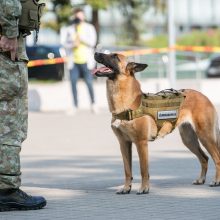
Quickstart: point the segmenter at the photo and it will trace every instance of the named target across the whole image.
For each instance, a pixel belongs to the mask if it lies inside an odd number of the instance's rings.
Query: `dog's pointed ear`
[[[136,72],[140,72],[144,70],[144,69],[148,67],[148,65],[146,64],[137,63],[133,62],[129,62],[131,63],[128,63],[126,69],[131,72],[135,73]]]

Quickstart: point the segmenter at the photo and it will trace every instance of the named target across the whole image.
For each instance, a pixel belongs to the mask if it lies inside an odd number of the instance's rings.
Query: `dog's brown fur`
[[[206,96],[195,90],[188,89],[184,91],[185,99],[180,107],[179,115],[176,126],[179,130],[183,142],[189,150],[197,156],[201,165],[201,173],[198,178],[192,183],[199,185],[205,182],[208,165],[208,158],[201,148],[199,140],[211,156],[215,164],[216,172],[214,179],[210,186],[216,186],[220,185],[220,135],[218,124],[218,119],[216,111],[213,105]],[[139,157],[141,174],[142,179],[140,188],[137,193],[142,194],[149,192],[148,150],[148,141],[150,140],[158,134],[162,137],[171,132],[172,127],[169,122],[165,123],[163,127],[158,132],[155,122],[152,117],[147,115],[130,121],[129,121],[112,118],[112,128],[119,141],[124,164],[125,178],[124,187],[117,192],[119,194],[125,194],[130,192],[132,181],[132,152],[131,147],[133,142],[136,146]],[[96,61],[103,64],[113,71],[109,73],[97,72],[96,76],[106,76],[110,79],[107,80],[107,95],[110,111],[113,115],[129,109],[135,110],[139,107],[141,100],[141,96],[142,92],[139,83],[133,74],[137,71],[141,71],[148,65],[133,63],[129,63],[124,55],[116,54],[105,55],[107,54],[96,53],[95,56]]]

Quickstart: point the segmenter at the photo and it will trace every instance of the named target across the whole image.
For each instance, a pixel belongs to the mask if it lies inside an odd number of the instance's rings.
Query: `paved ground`
[[[75,219],[79,220],[88,219],[100,220],[133,219],[137,220],[148,219],[168,219],[195,219],[218,220],[220,215],[220,188],[210,188],[208,184],[214,175],[214,168],[211,159],[206,184],[202,186],[195,186],[190,184],[199,173],[199,163],[195,158],[183,145],[176,131],[163,139],[150,143],[149,147],[151,184],[150,195],[135,195],[140,180],[137,156],[135,147],[133,148],[134,154],[133,166],[134,174],[134,185],[130,195],[116,195],[115,191],[123,184],[123,168],[119,148],[116,139],[110,129],[110,114],[103,110],[100,114],[94,115],[87,111],[80,112],[75,116],[67,116],[62,113],[30,113],[29,122],[29,136],[23,147],[22,153],[23,189],[31,194],[42,195],[47,198],[48,204],[43,210],[31,211],[9,212],[1,213],[0,220],[26,220]]]

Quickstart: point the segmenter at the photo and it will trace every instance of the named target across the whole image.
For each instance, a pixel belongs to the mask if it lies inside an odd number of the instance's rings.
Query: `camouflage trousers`
[[[27,67],[25,62],[14,62],[9,59],[0,53],[0,118],[0,189],[13,188],[17,188],[21,186],[20,158],[19,154],[21,149],[22,142],[26,139],[27,133],[28,106],[27,93],[28,82]]]

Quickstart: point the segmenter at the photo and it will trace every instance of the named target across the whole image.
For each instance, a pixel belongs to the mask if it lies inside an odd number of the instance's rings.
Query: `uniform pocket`
[[[18,95],[21,88],[21,77],[19,67],[17,63],[12,61],[4,55],[0,54],[0,100],[2,101],[6,100],[4,101],[10,100],[17,95]]]
[[[20,15],[21,11],[21,6],[20,2],[15,4],[15,2],[13,1],[4,1],[3,5],[5,14],[8,16],[17,17]]]

